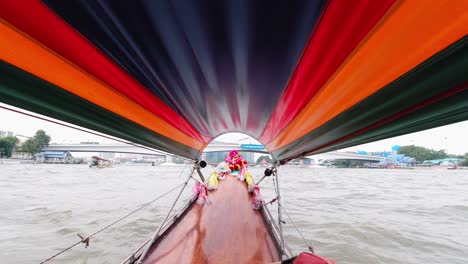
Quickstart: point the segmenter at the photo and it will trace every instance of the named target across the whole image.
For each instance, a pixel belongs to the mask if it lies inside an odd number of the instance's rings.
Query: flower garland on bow
[[[193,190],[194,194],[198,194],[197,204],[202,205],[206,204],[210,204],[209,200],[208,202],[207,186],[205,183],[201,183],[198,181],[196,181],[195,185],[193,188]]]
[[[265,204],[265,202],[261,194],[260,193],[260,188],[257,184],[254,188],[252,203],[253,210],[254,209],[258,210],[261,209]]]

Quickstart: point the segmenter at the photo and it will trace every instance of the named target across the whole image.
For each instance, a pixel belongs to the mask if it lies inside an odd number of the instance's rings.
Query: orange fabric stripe
[[[436,53],[442,50],[468,33],[468,0],[440,0],[436,1],[416,0],[398,2],[354,52],[302,111],[275,140],[267,144],[267,148],[272,151],[282,147],[305,135],[372,94],[410,70]]]
[[[72,93],[149,129],[176,141],[195,149],[200,149],[204,144],[198,141],[177,129],[121,94],[94,78],[71,63],[48,49],[11,25],[0,18],[0,59],[35,75]]]

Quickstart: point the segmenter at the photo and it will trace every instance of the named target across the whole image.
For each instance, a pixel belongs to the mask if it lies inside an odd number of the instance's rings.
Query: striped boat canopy
[[[328,0],[295,0],[287,1],[265,0],[137,0],[133,1],[113,0],[1,0],[0,8],[0,101],[12,105],[146,146],[195,159],[212,139],[226,132],[242,132],[259,140],[278,161],[285,162],[296,157],[338,149],[461,121],[468,120],[468,0],[462,0]]]

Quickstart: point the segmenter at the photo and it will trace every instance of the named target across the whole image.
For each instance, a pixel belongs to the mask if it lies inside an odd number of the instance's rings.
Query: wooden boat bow
[[[170,229],[155,243],[144,262],[145,264],[162,263],[267,263],[280,260],[277,247],[264,222],[261,212],[252,209],[251,202],[252,196],[248,193],[246,184],[231,176],[227,176],[226,180],[220,180],[218,190],[210,192],[208,198],[210,203],[205,205],[194,204],[183,218]]]

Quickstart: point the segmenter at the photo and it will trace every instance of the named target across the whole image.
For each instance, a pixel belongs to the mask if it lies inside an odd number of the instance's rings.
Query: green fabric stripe
[[[428,99],[434,97],[468,81],[468,37],[464,37],[446,49],[440,52],[396,80],[326,123],[303,137],[272,153],[277,160],[288,160],[294,157],[310,154],[312,150],[334,141],[361,129],[369,126],[378,121],[386,118],[411,107]],[[429,118],[426,125],[421,125],[420,130],[434,127]],[[328,146],[327,150],[320,149],[312,153],[321,153],[339,147]],[[359,144],[370,142],[376,140],[370,137],[365,139],[361,139]],[[413,120],[407,120],[408,126]]]
[[[324,148],[325,152],[339,149],[366,143],[370,141],[375,141],[387,138],[415,132],[430,128],[468,120],[468,91],[464,91],[454,96],[425,108],[414,112],[390,124],[384,125],[367,133],[362,134],[340,143],[332,147]]]
[[[18,107],[67,122],[146,146],[175,154],[192,159],[197,157],[199,151],[189,147],[152,131],[93,104],[60,88],[3,61],[0,61],[0,101]]]

